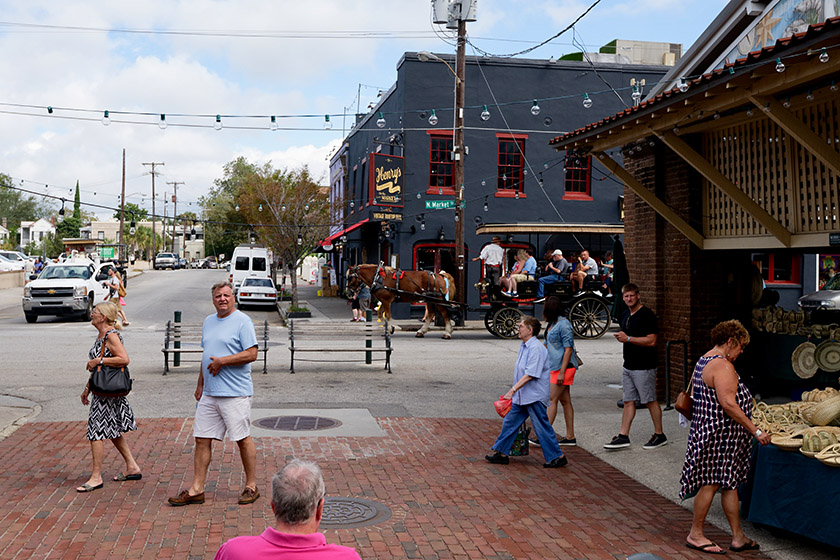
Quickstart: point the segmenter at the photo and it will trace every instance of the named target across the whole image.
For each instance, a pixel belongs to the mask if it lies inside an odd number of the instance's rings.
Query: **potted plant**
[[[311,318],[311,313],[309,309],[305,307],[290,306],[287,316],[289,318]]]

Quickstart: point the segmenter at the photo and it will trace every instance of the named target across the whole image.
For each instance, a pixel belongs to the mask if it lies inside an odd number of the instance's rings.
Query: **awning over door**
[[[514,234],[575,234],[579,233],[600,234],[624,234],[624,224],[579,223],[520,222],[516,223],[484,224],[476,228],[476,235],[491,234],[495,235]]]
[[[319,246],[331,245],[335,240],[344,235],[360,227],[370,219],[366,218],[336,233],[331,235],[320,242]]]

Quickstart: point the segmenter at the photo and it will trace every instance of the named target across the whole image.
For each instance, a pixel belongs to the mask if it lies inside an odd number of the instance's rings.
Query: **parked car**
[[[11,260],[0,254],[0,271],[15,271],[24,269],[23,263],[16,261]]]
[[[236,296],[236,303],[241,308],[247,305],[272,306],[276,306],[277,296],[277,292],[274,283],[270,278],[256,277],[248,277],[243,279]]]
[[[19,253],[15,251],[0,250],[0,257],[4,259],[6,262],[14,264],[15,268],[12,268],[8,270],[21,270],[25,269],[25,265],[26,259]]]
[[[179,268],[179,260],[176,254],[170,253],[158,253],[154,261],[154,269],[158,270],[167,268],[173,270]]]
[[[184,269],[188,268],[188,263],[186,259],[187,258],[179,258],[179,268]]]
[[[816,292],[800,297],[798,301],[799,308],[804,311],[809,312],[811,322],[816,323],[828,323],[837,322],[840,317],[840,273],[837,273],[828,280],[821,290]]]

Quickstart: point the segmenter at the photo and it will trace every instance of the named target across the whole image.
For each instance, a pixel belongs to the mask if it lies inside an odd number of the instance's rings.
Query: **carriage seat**
[[[600,275],[595,276],[587,276],[584,281],[583,286],[584,291],[600,291],[603,285],[603,280]]]
[[[544,292],[546,297],[555,296],[565,299],[571,297],[572,291],[571,282],[567,280],[561,280],[561,281],[551,284],[546,285]]]
[[[519,298],[535,298],[537,293],[538,283],[536,280],[517,281],[517,290]]]

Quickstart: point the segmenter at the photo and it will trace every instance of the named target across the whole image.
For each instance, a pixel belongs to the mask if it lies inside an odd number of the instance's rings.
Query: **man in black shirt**
[[[656,397],[657,340],[658,324],[656,315],[648,308],[641,304],[638,285],[628,283],[622,287],[622,298],[628,308],[621,320],[621,329],[614,337],[623,344],[623,367],[622,380],[624,405],[620,432],[610,443],[603,445],[607,449],[622,449],[630,446],[629,432],[636,412],[635,402],[638,400],[648,408],[654,425],[655,433],[643,447],[645,449],[654,449],[667,444],[667,439],[663,432],[662,423],[662,412]]]

